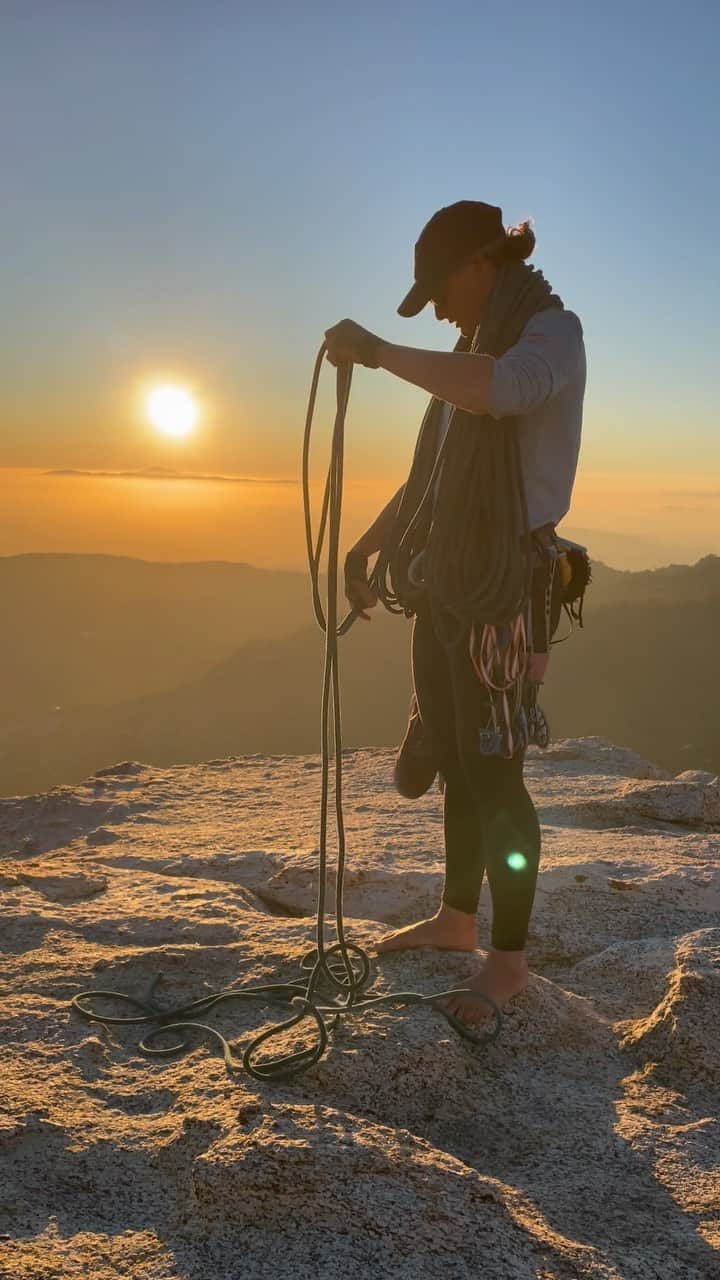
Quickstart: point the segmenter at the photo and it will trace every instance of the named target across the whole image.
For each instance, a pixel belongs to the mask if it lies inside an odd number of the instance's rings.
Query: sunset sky
[[[263,567],[306,567],[301,478],[303,429],[312,369],[325,330],[347,315],[395,343],[451,351],[457,331],[427,310],[408,321],[395,312],[412,280],[413,242],[434,210],[462,198],[500,204],[506,226],[532,216],[538,245],[531,260],[583,322],[588,363],[583,442],[574,502],[564,527],[586,533],[592,555],[633,569],[720,551],[720,453],[717,406],[720,9],[713,3],[512,4],[368,3],[358,6],[217,0],[3,0],[0,51],[3,267],[0,361],[0,555],[32,551],[104,552],[167,560],[244,560]],[[355,370],[346,437],[342,545],[348,547],[406,477],[427,394],[385,372]],[[148,421],[143,407],[149,389],[167,382],[186,388],[198,402],[198,425],[185,437],[166,436]],[[332,422],[335,370],[325,363],[312,452],[317,525]]]

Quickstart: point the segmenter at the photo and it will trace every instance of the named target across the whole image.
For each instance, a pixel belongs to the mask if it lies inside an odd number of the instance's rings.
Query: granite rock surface
[[[193,1031],[185,1053],[152,1058],[137,1048],[148,1025],[88,1022],[69,1003],[78,992],[101,988],[154,999],[166,1010],[226,988],[300,980],[300,960],[314,946],[321,780],[320,757],[254,755],[163,769],[125,760],[75,786],[0,800],[0,982],[4,1082],[0,1102],[0,1277],[4,1280],[227,1280],[394,1277],[507,1280],[709,1280],[720,1275],[720,805],[717,777],[691,769],[675,778],[623,748],[592,738],[561,741],[529,754],[526,773],[543,828],[543,854],[528,946],[531,986],[504,1009],[500,1037],[485,1048],[468,1045],[432,1005],[380,1006],[342,1021],[321,1060],[301,1078],[268,1084],[227,1066],[215,1036]],[[344,905],[347,939],[369,951],[385,931],[435,911],[443,881],[442,797],[435,788],[413,803],[393,791],[391,751],[357,750],[342,755],[346,854]],[[464,986],[489,945],[490,907],[486,884],[478,915],[478,954],[427,950],[374,957],[372,994],[411,991],[426,995]],[[236,1059],[255,1034],[289,1016],[289,1006],[270,999],[222,1003],[198,1019],[225,1035]],[[328,873],[328,940],[333,941],[334,874]],[[338,844],[330,802],[328,846],[331,862]],[[128,1017],[130,1006],[106,1000],[104,1011]],[[286,1032],[293,1044],[311,1031]]]

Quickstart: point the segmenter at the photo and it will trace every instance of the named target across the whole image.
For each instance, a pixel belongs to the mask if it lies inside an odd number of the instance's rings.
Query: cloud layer
[[[159,467],[147,467],[137,470],[91,470],[70,468],[62,469],[55,469],[45,472],[46,475],[68,477],[108,478],[198,481],[217,483],[244,484],[296,484],[297,480],[280,477],[252,477],[185,472]]]

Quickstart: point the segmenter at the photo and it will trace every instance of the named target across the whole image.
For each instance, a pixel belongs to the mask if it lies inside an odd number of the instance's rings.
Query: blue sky
[[[716,403],[718,255],[717,248],[720,9],[711,3],[514,4],[507,8],[469,3],[365,3],[353,11],[326,4],[104,0],[4,0],[0,60],[0,146],[3,162],[3,243],[2,394],[5,466],[137,467],[176,464],[166,445],[133,427],[128,388],[147,369],[168,369],[198,388],[213,407],[206,431],[184,447],[183,465],[272,476],[294,475],[313,361],[325,329],[348,314],[395,343],[451,350],[456,333],[428,312],[404,321],[395,310],[411,281],[413,244],[426,220],[441,206],[466,197],[501,205],[506,226],[531,215],[538,243],[532,260],[584,323],[588,370],[582,464],[592,470],[720,473]],[[376,467],[380,449],[398,484],[407,471],[426,394],[388,375],[359,371],[353,387],[354,463],[363,475]]]

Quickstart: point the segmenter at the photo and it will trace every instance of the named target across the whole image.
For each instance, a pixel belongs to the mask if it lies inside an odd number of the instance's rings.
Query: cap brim
[[[411,317],[419,313],[428,302],[430,300],[430,296],[426,288],[415,282],[397,309],[398,314],[404,317]]]

